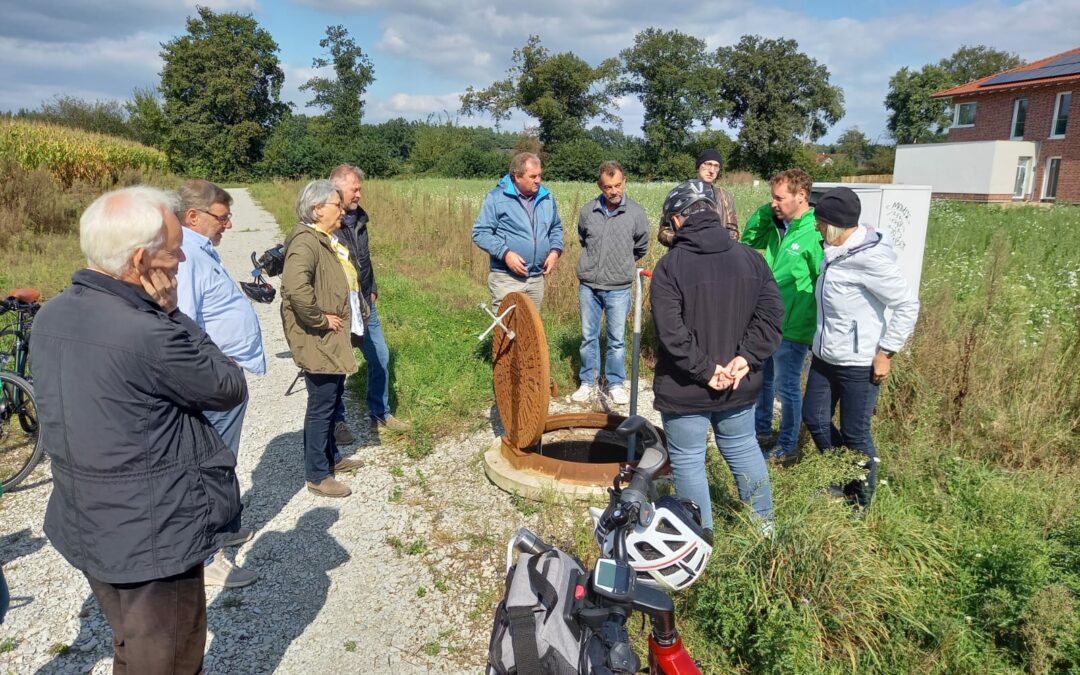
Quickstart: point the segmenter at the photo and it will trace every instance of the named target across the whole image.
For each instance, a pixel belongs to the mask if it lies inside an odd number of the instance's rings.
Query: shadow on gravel
[[[268,532],[259,536],[246,557],[246,565],[259,572],[258,597],[247,599],[244,589],[223,591],[208,609],[209,628],[214,637],[204,664],[207,672],[222,673],[267,673],[276,671],[290,645],[317,617],[326,601],[331,583],[327,572],[347,562],[351,557],[328,531],[339,518],[339,511],[329,507],[318,507],[301,516],[294,529],[287,532]]]
[[[80,619],[79,631],[76,637],[67,647],[67,651],[54,656],[52,660],[36,671],[35,675],[53,675],[89,672],[100,660],[112,657],[112,632],[105,617],[100,611],[95,596],[91,593],[86,597],[78,615]]]
[[[7,565],[21,557],[33,554],[43,547],[47,542],[46,537],[32,537],[30,528],[23,529],[4,536],[0,538],[0,565]]]

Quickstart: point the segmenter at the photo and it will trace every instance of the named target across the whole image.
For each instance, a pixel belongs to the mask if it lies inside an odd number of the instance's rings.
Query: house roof
[[[931,98],[948,98],[969,95],[976,95],[1006,90],[1071,82],[1080,82],[1080,67],[1050,65],[1064,61],[1072,63],[1077,60],[1066,57],[1076,57],[1080,60],[1080,46],[1012,69],[994,74],[932,94]],[[991,82],[999,79],[1004,81]]]

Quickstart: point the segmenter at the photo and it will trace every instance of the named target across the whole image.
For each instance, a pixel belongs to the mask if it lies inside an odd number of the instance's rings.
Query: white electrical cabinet
[[[901,270],[912,288],[919,289],[931,197],[931,185],[835,183],[814,183],[811,198],[813,204],[822,194],[833,188],[841,186],[851,188],[859,197],[862,209],[860,223],[888,233],[891,237]]]

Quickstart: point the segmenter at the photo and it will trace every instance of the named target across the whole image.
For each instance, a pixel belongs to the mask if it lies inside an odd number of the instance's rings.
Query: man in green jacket
[[[781,422],[774,455],[781,460],[795,451],[798,439],[802,402],[802,376],[809,347],[812,343],[816,324],[815,282],[820,272],[823,256],[820,234],[816,231],[814,213],[809,203],[812,179],[805,171],[794,169],[778,173],[770,181],[772,201],[760,207],[748,220],[742,239],[743,243],[762,251],[779,287],[784,306],[781,347],[762,365],[764,381],[755,412],[756,431],[763,450],[771,439],[774,392],[781,402]]]

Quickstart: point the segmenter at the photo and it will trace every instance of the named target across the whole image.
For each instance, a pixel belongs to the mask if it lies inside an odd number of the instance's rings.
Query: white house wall
[[[930,144],[902,145],[897,147],[893,181],[898,184],[910,184],[931,185],[934,193],[979,194],[1012,194],[1018,159],[1022,156],[1033,157],[1033,163],[1038,159],[1038,143],[1022,141],[977,141]]]

